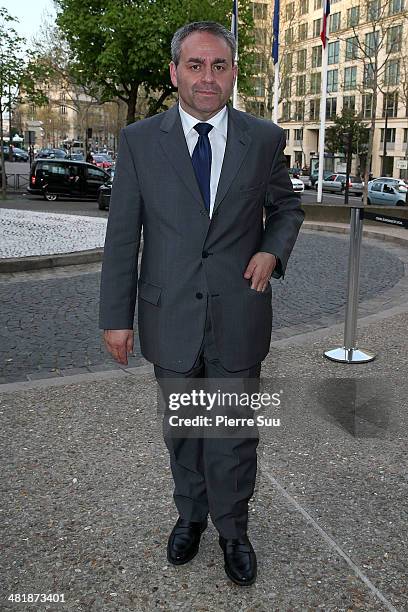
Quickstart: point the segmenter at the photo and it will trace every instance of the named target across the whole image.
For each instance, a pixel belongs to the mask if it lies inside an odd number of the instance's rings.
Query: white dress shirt
[[[212,156],[210,182],[210,207],[209,216],[212,217],[213,210],[224,156],[227,138],[228,120],[228,115],[227,108],[225,105],[216,115],[204,122],[210,124],[214,127],[208,134],[212,152]],[[198,133],[194,128],[195,124],[203,122],[187,113],[179,104],[179,109],[181,121],[189,152],[191,157],[199,137]]]

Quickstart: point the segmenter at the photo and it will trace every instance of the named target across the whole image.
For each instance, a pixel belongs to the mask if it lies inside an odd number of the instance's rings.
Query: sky
[[[52,0],[0,0],[0,6],[5,7],[11,16],[15,17],[19,20],[18,24],[13,24],[19,35],[24,36],[29,43],[32,37],[37,34],[44,19],[44,15],[48,13],[55,15]]]

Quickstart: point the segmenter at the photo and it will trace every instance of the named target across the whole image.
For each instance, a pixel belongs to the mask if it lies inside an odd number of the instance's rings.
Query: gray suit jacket
[[[225,153],[212,218],[208,216],[195,176],[176,105],[162,114],[131,124],[121,131],[115,178],[113,183],[101,278],[100,325],[101,329],[132,329],[136,300],[138,295],[138,324],[142,354],[148,360],[164,368],[184,373],[192,367],[199,351],[204,332],[207,296],[211,301],[215,340],[222,366],[231,371],[246,369],[263,360],[269,351],[272,321],[271,285],[262,293],[250,288],[250,282],[242,276],[250,259],[258,251],[271,252],[279,258],[279,264],[273,275],[278,278],[283,274],[304,217],[299,196],[293,191],[284,156],[285,138],[283,130],[274,124],[228,107],[228,132]],[[138,257],[142,227],[144,232],[140,272],[138,276]]]

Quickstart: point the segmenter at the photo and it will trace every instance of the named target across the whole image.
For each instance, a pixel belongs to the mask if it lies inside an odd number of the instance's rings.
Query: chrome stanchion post
[[[333,361],[344,363],[366,363],[371,361],[376,357],[373,354],[357,349],[356,344],[357,320],[359,289],[360,259],[363,223],[362,207],[351,207],[350,241],[349,252],[348,275],[348,284],[346,309],[344,335],[344,346],[324,352],[324,356]]]

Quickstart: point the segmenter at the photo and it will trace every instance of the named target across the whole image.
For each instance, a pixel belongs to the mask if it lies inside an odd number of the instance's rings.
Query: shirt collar
[[[225,105],[216,115],[205,122],[210,124],[226,138],[227,138],[227,134],[228,116],[227,108]],[[178,106],[183,129],[185,136],[193,129],[196,124],[200,122],[199,120],[188,113],[183,109],[179,102]]]

